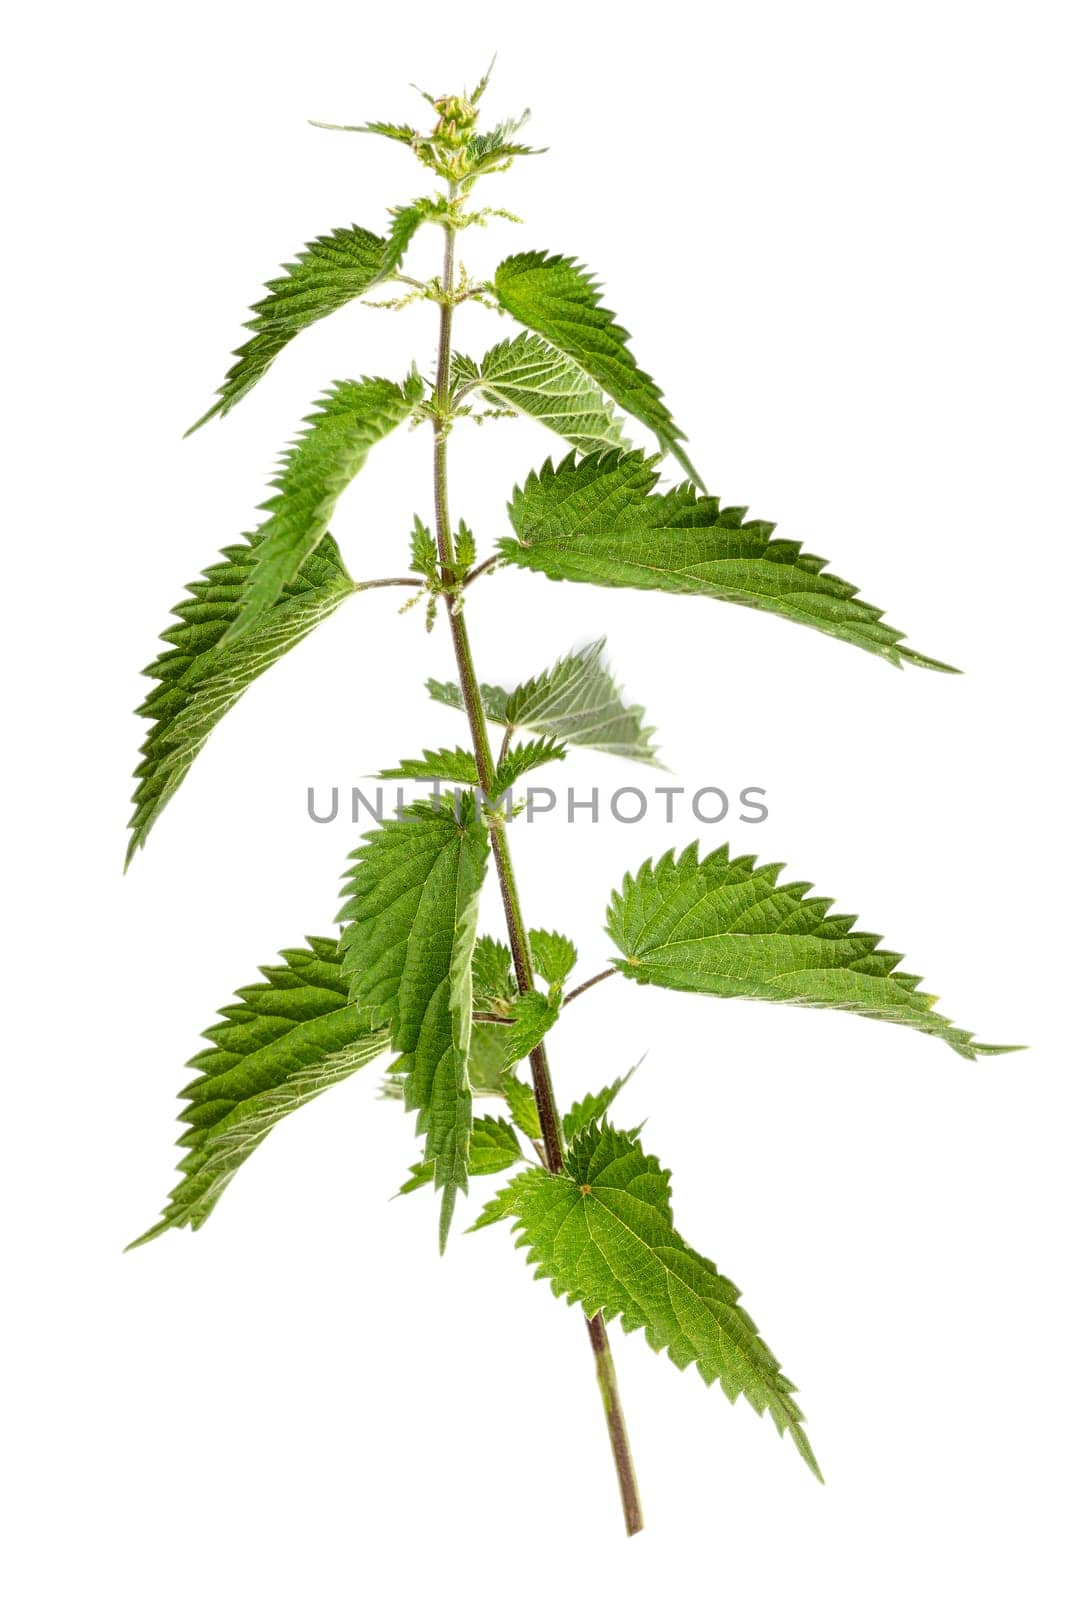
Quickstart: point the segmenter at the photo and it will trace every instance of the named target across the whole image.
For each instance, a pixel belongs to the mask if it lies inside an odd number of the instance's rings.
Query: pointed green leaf
[[[505,1067],[509,1067],[526,1058],[544,1038],[560,1016],[561,1002],[558,994],[547,996],[536,990],[531,990],[517,997],[512,1009],[512,1022],[506,1026],[496,1025],[506,1040]]]
[[[522,129],[530,116],[527,109],[518,119],[507,119],[484,133],[475,133],[469,141],[467,148],[467,177],[487,175],[491,172],[505,170],[517,156],[544,154],[544,149],[535,148],[515,141],[514,135]]]
[[[624,705],[619,688],[601,659],[606,642],[603,638],[564,655],[554,666],[510,692],[497,686],[480,685],[488,719],[499,724],[526,727],[539,734],[635,760],[658,764],[651,738],[654,730],[643,725],[644,707]],[[463,710],[462,697],[458,685],[430,680],[426,684],[433,700]]]
[[[422,391],[422,381],[413,373],[402,387],[379,378],[335,384],[317,404],[319,408],[305,419],[307,426],[283,456],[272,486],[277,492],[260,508],[271,513],[260,529],[255,556],[255,569],[228,637],[234,640],[252,629],[324,537],[339,496],[363,466],[372,446],[409,416]]]
[[[901,645],[902,633],[882,622],[882,612],[856,596],[856,587],[825,571],[825,560],[804,552],[797,542],[772,538],[775,524],[745,519],[744,508],[721,509],[717,498],[697,495],[690,485],[655,494],[654,460],[633,452],[578,460],[572,454],[557,466],[550,462],[516,491],[508,511],[518,538],[500,541],[501,559],[557,579],[706,596],[768,611],[859,646],[899,666],[904,661],[942,671],[956,670]]]
[[[518,993],[514,975],[511,951],[507,945],[487,935],[477,938],[473,954],[472,971],[474,1006],[476,1010],[495,1011],[502,1015],[510,1014],[511,1005]]]
[[[178,788],[213,728],[253,681],[334,610],[354,589],[333,539],[326,537],[254,628],[242,640],[220,643],[243,605],[261,535],[249,535],[246,543],[223,550],[221,562],[207,569],[200,580],[188,585],[188,597],[173,609],[179,621],[161,636],[168,647],[143,674],[157,681],[137,712],[155,723],[141,749],[127,862],[144,843],[160,812]]]
[[[542,1133],[534,1092],[531,1086],[509,1074],[504,1081],[502,1091],[515,1126],[531,1140],[540,1140]]]
[[[502,1119],[489,1117],[478,1117],[472,1122],[468,1171],[471,1176],[493,1175],[507,1169],[523,1159],[522,1152],[511,1125]],[[433,1163],[421,1162],[410,1167],[411,1176],[400,1188],[398,1194],[410,1193],[433,1181]]]
[[[477,1226],[509,1214],[516,1219],[519,1247],[526,1249],[536,1277],[547,1278],[555,1294],[580,1305],[588,1319],[600,1311],[608,1321],[618,1316],[626,1333],[642,1327],[653,1350],[665,1349],[679,1369],[694,1363],[707,1385],[718,1381],[731,1403],[742,1393],[759,1415],[768,1411],[780,1435],[788,1432],[809,1468],[821,1478],[790,1383],[739,1301],[739,1290],[678,1234],[673,1225],[668,1172],[631,1137],[606,1126],[593,1126],[578,1136],[567,1155],[564,1175],[533,1168],[516,1176],[487,1207]]]
[[[341,939],[345,975],[350,979],[352,997],[379,1021],[391,1027],[393,1047],[401,1054],[407,1107],[418,1111],[417,1130],[425,1136],[424,1158],[435,1163],[435,1187],[443,1189],[442,1236],[446,1230],[457,1187],[466,1189],[472,1111],[469,1066],[472,1001],[472,955],[475,945],[477,905],[488,853],[488,838],[469,794],[444,795],[439,806],[424,800],[370,831],[352,854],[341,918],[347,925]]]
[[[416,514],[410,541],[411,556],[410,570],[428,579],[437,576],[437,552],[435,540],[429,529]]]
[[[572,359],[533,335],[526,333],[492,347],[478,365],[458,356],[454,360],[454,373],[461,381],[479,388],[488,400],[528,416],[554,430],[583,454],[627,447],[619,417],[601,390]]]
[[[479,689],[488,719],[498,723],[507,723],[506,710],[508,691],[488,684],[480,684]],[[426,687],[431,698],[437,702],[461,711],[465,709],[461,690],[458,684],[431,679],[427,680]]]
[[[855,917],[829,913],[834,901],[809,895],[810,883],[778,884],[781,864],[757,865],[753,856],[731,858],[725,845],[700,860],[696,842],[676,858],[670,851],[654,865],[649,860],[614,893],[608,910],[608,932],[623,955],[617,970],[640,983],[727,998],[741,997],[844,1010],[880,1020],[903,1024],[944,1040],[956,1052],[969,1059],[1014,1048],[982,1044],[931,1009],[937,998],[918,991],[919,978],[896,970],[902,956],[882,949],[879,935],[854,931]]]
[[[546,338],[550,344],[573,359],[610,397],[654,433],[662,449],[673,453],[688,477],[700,484],[696,471],[681,445],[685,438],[663,403],[662,393],[647,373],[638,368],[628,346],[629,333],[616,322],[614,314],[601,305],[599,286],[585,268],[576,265],[575,259],[549,255],[545,252],[526,252],[508,258],[498,266],[493,283],[500,303],[521,324]]]
[[[405,759],[396,766],[382,770],[377,776],[383,779],[406,779],[429,782],[441,780],[459,784],[477,786],[478,774],[474,754],[468,751],[457,748],[452,750],[424,750],[422,757]]]
[[[223,1020],[204,1033],[211,1045],[187,1064],[197,1075],[182,1093],[188,1103],[181,1119],[189,1126],[178,1142],[188,1151],[179,1165],[183,1176],[171,1194],[161,1221],[133,1243],[141,1244],[172,1228],[202,1226],[237,1170],[279,1121],[388,1049],[388,1030],[372,1026],[365,1009],[350,1001],[336,939],[312,937],[305,948],[282,951],[283,965],[261,968],[266,981],[237,991],[237,1002],[221,1009]]]
[[[508,1027],[500,1023],[474,1022],[471,1031],[469,1070],[472,1091],[475,1096],[503,1096],[510,1073],[508,1054]]]
[[[554,989],[560,988],[577,962],[577,951],[572,941],[564,935],[534,928],[529,934],[530,944],[535,971]]]
[[[253,388],[287,344],[303,329],[358,297],[396,270],[417,223],[405,208],[395,216],[390,236],[384,239],[359,227],[335,230],[310,242],[293,263],[283,268],[284,276],[266,283],[267,295],[252,307],[253,317],[245,325],[254,336],[234,352],[235,360],[218,392],[219,398],[187,432],[192,433],[213,417],[224,415]]]
[[[612,1084],[596,1092],[588,1093],[580,1100],[574,1102],[570,1110],[563,1115],[562,1127],[565,1143],[569,1145],[588,1127],[602,1118],[610,1108],[619,1093],[628,1082],[636,1068],[632,1068],[623,1076],[615,1079]]]
[[[477,553],[474,535],[461,517],[455,539],[455,558],[453,564],[453,571],[459,579],[464,577],[475,563]]]
[[[495,801],[511,790],[520,778],[548,763],[564,759],[566,755],[566,746],[550,738],[543,738],[530,742],[523,742],[513,745],[497,765],[492,795],[487,798]]]

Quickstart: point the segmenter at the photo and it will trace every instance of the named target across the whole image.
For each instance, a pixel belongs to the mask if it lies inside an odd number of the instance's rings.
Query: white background
[[[798,4],[503,7],[185,4],[41,6],[17,21],[7,68],[6,498],[9,805],[4,1191],[8,1592],[22,1597],[343,1596],[725,1593],[756,1597],[1061,1595],[1062,1430],[1062,800],[1058,766],[1063,514],[1062,45],[1052,4]],[[461,737],[457,718],[426,703],[421,680],[449,672],[445,630],[428,637],[389,591],[356,599],[260,682],[220,728],[125,881],[119,876],[143,665],[184,583],[253,520],[274,456],[329,379],[429,365],[433,313],[349,309],[306,333],[233,415],[183,443],[181,430],[206,407],[258,285],[307,238],[425,192],[424,175],[399,146],[311,130],[306,119],[420,118],[409,78],[438,93],[472,83],[497,48],[490,116],[534,106],[531,136],[552,149],[484,190],[528,220],[462,241],[473,271],[520,247],[571,251],[594,266],[716,491],[806,542],[963,678],[903,671],[814,633],[733,607],[502,576],[470,599],[479,672],[509,682],[602,631],[626,689],[648,707],[676,783],[766,787],[772,814],[763,826],[516,827],[528,918],[572,932],[587,976],[608,956],[602,907],[626,868],[697,835],[782,860],[888,938],[965,1027],[1033,1049],[969,1065],[930,1039],[857,1019],[603,986],[566,1014],[552,1053],[564,1097],[648,1057],[620,1106],[673,1170],[679,1227],[730,1274],[799,1389],[828,1484],[821,1490],[772,1427],[629,1337],[614,1340],[649,1523],[641,1539],[625,1542],[580,1315],[535,1283],[503,1230],[454,1239],[440,1263],[430,1196],[386,1204],[413,1155],[412,1129],[366,1071],[281,1127],[238,1177],[207,1228],[122,1256],[171,1186],[174,1095],[213,1011],[282,946],[330,926],[351,826],[307,821],[306,785],[348,785],[398,756]],[[423,429],[379,448],[334,526],[357,577],[401,572],[411,513],[429,511],[428,437]],[[531,422],[456,435],[455,502],[490,548],[512,483],[558,446]],[[616,787],[631,769],[582,753],[569,781]],[[470,307],[456,341],[476,352],[503,326]],[[415,270],[435,271],[434,233],[411,252]]]

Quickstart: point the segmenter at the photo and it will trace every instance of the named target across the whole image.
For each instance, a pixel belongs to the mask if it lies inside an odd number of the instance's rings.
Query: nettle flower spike
[[[280,458],[256,528],[228,545],[177,604],[140,713],[152,722],[137,774],[130,854],[142,845],[212,731],[249,685],[343,604],[376,589],[400,586],[446,620],[455,676],[428,682],[430,699],[463,715],[466,743],[403,758],[379,774],[435,791],[375,825],[350,855],[339,931],[295,944],[221,1010],[183,1092],[180,1176],[159,1221],[135,1242],[205,1223],[235,1173],[279,1121],[374,1060],[386,1063],[382,1098],[411,1110],[417,1153],[399,1193],[436,1192],[440,1249],[472,1183],[509,1174],[470,1227],[509,1221],[537,1276],[577,1311],[593,1349],[629,1534],[643,1522],[608,1337],[610,1320],[772,1420],[821,1478],[795,1393],[732,1283],[675,1226],[668,1173],[615,1106],[630,1071],[560,1110],[546,1052],[572,1001],[618,974],[640,986],[849,1012],[841,1028],[893,1021],[974,1061],[1014,1047],[982,1044],[940,1014],[895,953],[778,865],[694,845],[629,872],[607,906],[607,935],[615,952],[575,983],[579,954],[567,933],[526,927],[508,826],[523,810],[518,781],[584,746],[647,766],[659,763],[643,708],[626,697],[606,665],[604,639],[572,649],[512,689],[478,679],[463,603],[469,587],[507,566],[559,582],[663,592],[746,606],[771,645],[777,617],[851,646],[852,671],[878,670],[860,651],[895,666],[954,671],[904,644],[902,632],[788,531],[722,504],[705,486],[663,392],[637,359],[595,276],[573,256],[538,248],[505,257],[487,281],[474,280],[455,259],[457,232],[510,213],[467,207],[475,182],[536,151],[516,139],[526,115],[478,132],[488,72],[471,92],[431,97],[432,129],[376,121],[349,129],[399,142],[446,183],[445,191],[392,207],[380,232],[348,224],[313,239],[265,288],[215,400],[195,428],[244,401],[302,331],[377,287],[403,286],[392,307],[427,298],[438,305],[438,344],[420,366],[399,360],[393,377],[352,376],[329,382]],[[413,520],[406,487],[393,532],[402,576],[353,578],[329,529],[335,507],[373,451],[416,422],[429,424],[427,476]],[[466,521],[452,522],[446,464],[455,428],[492,417],[540,424],[556,444],[514,490],[507,509],[513,533],[482,554]],[[456,318],[472,299],[509,317],[516,328],[478,359],[455,349]],[[423,282],[400,272],[411,239],[428,223],[445,234],[441,275]],[[489,885],[500,885],[508,942],[478,931]],[[346,684],[322,685],[321,700],[346,705]],[[347,556],[362,570],[358,528]],[[539,619],[554,590],[537,588]]]

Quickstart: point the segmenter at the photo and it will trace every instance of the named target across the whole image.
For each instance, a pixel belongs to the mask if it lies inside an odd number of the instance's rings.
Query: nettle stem
[[[455,254],[455,228],[446,224],[441,296],[433,426],[435,531],[442,581],[450,591],[455,586],[455,549],[448,507],[447,442],[451,424],[450,380]],[[606,1326],[599,1312],[587,1322],[621,1496],[627,1535],[632,1535],[644,1527],[638,1489]],[[452,593],[446,607],[459,678],[482,791],[492,794],[495,769],[485,710],[474,666],[464,611]],[[528,934],[522,914],[513,862],[503,818],[490,827],[491,845],[501,893],[519,993],[534,989],[533,968]],[[564,1171],[561,1126],[545,1047],[539,1044],[530,1055],[534,1092],[541,1130],[544,1165],[554,1174]],[[454,186],[449,200],[457,198]]]

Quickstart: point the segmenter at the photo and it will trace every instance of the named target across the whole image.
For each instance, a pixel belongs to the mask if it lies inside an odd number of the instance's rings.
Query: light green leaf
[[[474,1005],[476,1010],[495,1011],[502,1015],[509,1015],[511,1006],[518,993],[514,975],[510,947],[486,934],[477,939],[473,953],[472,970]]]
[[[525,252],[508,258],[497,267],[494,285],[500,304],[519,322],[548,340],[550,344],[573,359],[610,397],[654,433],[662,449],[672,452],[689,478],[700,485],[699,476],[681,445],[685,438],[663,403],[662,393],[647,373],[638,368],[628,346],[629,333],[616,322],[614,313],[602,306],[598,284],[585,268],[576,265],[575,259],[549,255],[545,252]]]
[[[854,931],[855,917],[829,913],[833,900],[809,896],[810,883],[778,884],[781,864],[757,865],[753,856],[731,858],[725,845],[700,860],[696,842],[676,859],[670,851],[654,865],[649,860],[611,896],[607,930],[622,954],[616,968],[639,983],[721,997],[741,997],[844,1010],[880,1020],[903,1024],[942,1039],[967,1060],[1015,1048],[982,1044],[931,1009],[937,998],[918,991],[919,978],[896,970],[902,956],[881,948],[880,935]]]
[[[577,962],[577,950],[569,938],[556,932],[534,929],[528,933],[535,971],[554,989],[560,988]]]
[[[504,1081],[502,1091],[513,1121],[520,1131],[533,1140],[540,1140],[542,1133],[534,1092],[531,1086],[510,1074]]]
[[[518,538],[500,541],[501,559],[557,579],[706,596],[768,611],[859,646],[899,666],[903,662],[950,672],[956,670],[901,645],[902,633],[882,622],[882,612],[856,596],[856,587],[826,572],[824,559],[803,552],[797,542],[772,538],[775,524],[745,519],[744,508],[720,509],[718,499],[697,495],[690,485],[655,494],[654,460],[633,452],[578,460],[572,454],[557,466],[550,462],[516,491],[508,511]]]
[[[509,1067],[530,1055],[558,1019],[562,1003],[558,994],[547,996],[536,990],[530,990],[518,997],[512,1008],[512,1021],[509,1025],[489,1024],[498,1027],[506,1039],[505,1067]]]
[[[402,387],[378,378],[335,384],[318,403],[318,410],[305,419],[307,426],[283,456],[271,486],[278,492],[260,508],[271,513],[259,530],[254,571],[239,612],[226,637],[235,639],[249,632],[324,537],[339,496],[364,465],[371,447],[410,415],[422,392],[422,380],[413,373]]]
[[[526,727],[535,733],[632,759],[659,765],[651,739],[654,730],[643,725],[644,707],[624,705],[619,688],[601,659],[606,642],[603,638],[566,654],[552,667],[510,691],[491,685],[480,686],[488,719],[499,724]],[[426,684],[433,700],[463,710],[459,686],[431,680]]]
[[[475,133],[469,141],[467,148],[467,178],[487,175],[491,172],[507,170],[515,157],[542,154],[544,150],[515,141],[514,135],[522,129],[529,117],[527,109],[518,119],[507,119],[484,133]]]
[[[428,579],[435,577],[437,573],[437,552],[435,540],[429,529],[416,514],[410,540],[411,557],[410,570]]]
[[[287,344],[303,329],[358,297],[396,270],[416,224],[405,209],[396,216],[389,238],[382,238],[359,227],[335,230],[310,242],[294,261],[282,269],[285,275],[266,283],[267,295],[252,307],[253,317],[245,325],[254,336],[240,347],[211,408],[187,432],[192,433],[215,415],[224,415],[253,388]]]
[[[673,1226],[668,1172],[631,1137],[606,1126],[592,1126],[577,1137],[567,1154],[564,1175],[533,1168],[516,1176],[487,1207],[475,1227],[508,1215],[515,1217],[519,1248],[526,1248],[536,1276],[548,1279],[555,1294],[580,1305],[587,1319],[601,1311],[607,1321],[619,1316],[626,1333],[642,1327],[653,1350],[665,1349],[679,1369],[694,1363],[707,1385],[718,1381],[731,1403],[742,1393],[760,1416],[768,1411],[780,1434],[788,1432],[809,1468],[822,1480],[790,1382],[739,1302],[739,1290],[680,1236]]]
[[[510,1029],[502,1023],[476,1022],[472,1024],[469,1060],[469,1074],[474,1096],[503,1096],[510,1076],[507,1037]]]
[[[453,570],[458,579],[464,577],[474,565],[477,555],[476,543],[473,533],[461,517],[455,539]]]
[[[491,1175],[507,1169],[524,1158],[512,1126],[501,1118],[480,1117],[473,1120],[470,1139],[469,1172],[471,1176]],[[433,1180],[433,1163],[421,1162],[410,1167],[411,1176],[399,1189],[398,1194],[412,1193]]]
[[[429,782],[439,780],[474,786],[478,785],[478,774],[474,754],[468,751],[457,748],[452,750],[424,750],[421,758],[412,758],[401,761],[397,766],[382,770],[377,776],[383,779],[408,779]]]
[[[443,1190],[441,1248],[459,1187],[465,1189],[472,1115],[469,1064],[472,1000],[471,965],[476,933],[477,905],[488,853],[488,838],[469,794],[444,795],[439,807],[423,800],[369,832],[351,856],[346,881],[349,894],[341,912],[343,965],[353,998],[380,1022],[391,1027],[393,1047],[401,1054],[407,1107],[418,1111],[417,1130],[425,1136],[424,1159],[435,1164],[435,1186]]]
[[[172,1192],[161,1221],[134,1242],[137,1246],[173,1228],[202,1226],[237,1170],[279,1121],[388,1049],[388,1030],[373,1026],[364,1009],[349,1000],[336,939],[311,938],[308,947],[282,951],[283,965],[261,968],[266,981],[237,991],[237,1002],[221,1009],[222,1020],[204,1033],[211,1045],[187,1064],[197,1075],[181,1095],[188,1103],[180,1118],[189,1126],[178,1142],[187,1152],[180,1164],[181,1180]]]
[[[458,749],[424,750],[421,758],[406,758],[394,767],[382,770],[377,776],[384,779],[404,779],[422,782],[446,781],[480,790],[480,781],[475,758],[472,752]],[[566,748],[551,740],[540,740],[535,742],[519,744],[510,749],[498,768],[492,791],[486,798],[493,803],[510,789],[521,776],[551,761],[563,759]]]
[[[127,862],[144,843],[159,814],[180,785],[213,728],[252,682],[352,594],[354,587],[332,538],[325,538],[258,623],[241,641],[220,643],[241,608],[253,568],[259,535],[250,535],[247,542],[222,551],[222,559],[188,587],[188,596],[173,609],[179,621],[161,636],[168,647],[143,673],[157,681],[137,712],[155,723],[141,748]]]
[[[591,1124],[600,1120],[610,1108],[619,1093],[628,1082],[636,1068],[632,1068],[623,1076],[615,1079],[612,1084],[596,1092],[588,1093],[581,1099],[574,1102],[570,1110],[563,1115],[562,1126],[565,1143],[569,1145]]]
[[[499,799],[511,789],[520,778],[548,763],[564,759],[566,754],[566,746],[550,738],[542,738],[532,742],[521,742],[511,747],[497,766],[491,800]]]
[[[488,719],[498,723],[506,723],[506,710],[508,691],[488,684],[480,684],[479,689]],[[431,678],[426,681],[426,688],[432,699],[440,703],[461,711],[465,709],[461,690],[458,684],[450,682],[444,682]]]
[[[619,417],[601,390],[572,359],[533,335],[526,333],[494,346],[477,364],[457,355],[453,364],[455,378],[480,390],[488,400],[537,420],[558,433],[583,454],[627,446]]]

